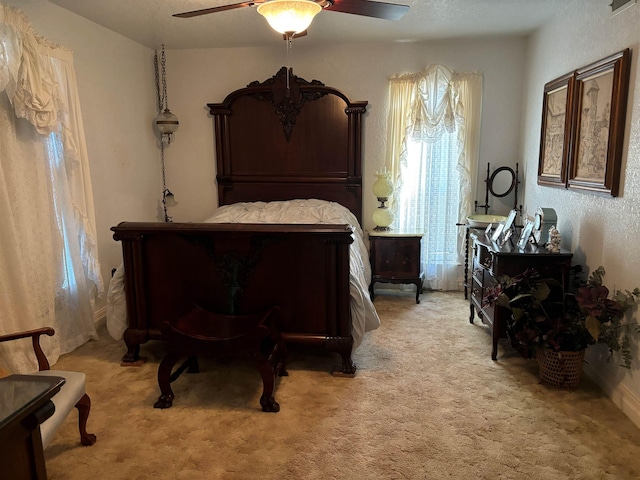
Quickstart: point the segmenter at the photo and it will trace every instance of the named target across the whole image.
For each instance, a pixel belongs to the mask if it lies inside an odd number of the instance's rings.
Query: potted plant
[[[596,343],[607,344],[610,359],[614,352],[620,352],[622,357],[621,367],[630,368],[632,357],[630,351],[629,333],[640,333],[640,328],[637,323],[629,323],[626,319],[626,312],[637,305],[640,298],[640,289],[611,292],[603,283],[605,271],[601,265],[584,281],[579,280],[580,266],[574,266],[572,272],[574,277],[571,289],[565,289],[562,283],[554,279],[545,277],[535,270],[530,269],[515,277],[501,276],[497,285],[485,296],[484,301],[511,310],[512,315],[507,327],[507,331],[512,344],[525,358],[537,358],[540,365],[541,378],[546,383],[565,388],[573,388],[579,383],[585,349]]]

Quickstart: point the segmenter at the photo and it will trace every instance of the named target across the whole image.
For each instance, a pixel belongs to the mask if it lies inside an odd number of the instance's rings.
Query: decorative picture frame
[[[542,230],[542,224],[543,214],[542,207],[538,207],[538,208],[532,220],[532,233],[533,239],[536,245],[540,245]]]
[[[507,230],[505,229],[503,233],[502,238],[500,238],[498,242],[500,246],[504,246],[511,238],[512,236],[513,230],[509,229]]]
[[[499,242],[501,235],[503,232],[504,227],[504,223],[500,222],[493,231],[491,239],[494,242]]]
[[[567,183],[569,189],[585,190],[594,193],[617,196],[619,192],[623,143],[629,83],[630,61],[630,49],[627,48],[575,72],[575,79],[572,110],[573,124],[571,136],[570,158]]]
[[[516,209],[512,209],[509,213],[505,221],[504,222],[504,231],[507,231],[512,229],[513,228],[515,219],[517,215],[517,211]]]
[[[534,226],[534,222],[530,220],[526,220],[524,225],[521,231],[519,241],[518,239],[517,245],[520,249],[524,249],[527,245],[532,234]]]
[[[567,179],[567,169],[569,160],[572,125],[572,109],[574,82],[574,73],[572,72],[545,84],[544,89],[542,116],[542,124],[537,184],[552,186],[566,187]]]

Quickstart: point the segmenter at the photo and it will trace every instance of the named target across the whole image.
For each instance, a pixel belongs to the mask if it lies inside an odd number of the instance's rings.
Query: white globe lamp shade
[[[386,198],[390,197],[393,192],[394,187],[390,179],[390,171],[385,173],[380,173],[374,174],[377,178],[373,185],[373,191],[374,195],[378,198]]]
[[[393,223],[394,217],[392,213],[388,208],[384,207],[378,207],[374,212],[372,216],[373,221],[376,226],[375,230],[389,230],[390,225]]]
[[[318,3],[311,0],[270,0],[258,6],[257,9],[258,13],[264,16],[272,28],[276,31],[283,34],[290,33],[299,33],[307,29],[315,16],[323,9]]]
[[[158,130],[162,135],[167,134],[172,134],[177,131],[179,126],[179,122],[177,116],[174,114],[167,108],[155,118],[155,123]]]

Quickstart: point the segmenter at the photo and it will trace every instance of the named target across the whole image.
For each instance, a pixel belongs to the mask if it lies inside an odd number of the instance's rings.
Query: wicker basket
[[[569,389],[573,389],[577,387],[580,381],[582,375],[585,350],[577,351],[579,352],[567,351],[557,352],[549,349],[540,349],[537,354],[537,358],[539,366],[539,375],[542,383],[558,388]]]

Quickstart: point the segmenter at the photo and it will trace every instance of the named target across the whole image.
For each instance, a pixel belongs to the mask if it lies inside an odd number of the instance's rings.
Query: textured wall
[[[602,264],[606,270],[606,285],[620,289],[632,289],[640,284],[640,256],[637,245],[640,234],[640,79],[638,75],[640,32],[640,5],[635,5],[613,16],[606,0],[573,0],[567,3],[566,14],[539,31],[531,40],[526,105],[524,112],[524,136],[523,155],[527,165],[525,205],[530,209],[542,206],[554,208],[558,216],[558,227],[563,237],[563,247],[574,250],[576,262],[587,266],[592,270]],[[563,74],[586,65],[628,47],[632,48],[632,63],[623,154],[620,197],[614,198],[536,185],[539,148],[543,85],[547,82]],[[630,404],[638,405],[640,394],[640,378],[638,374],[640,351],[634,341],[635,358],[632,372],[616,367],[617,362],[606,363],[606,351],[593,347],[588,351],[589,371],[610,393],[628,415],[639,418],[638,413]]]
[[[388,78],[398,73],[418,72],[431,63],[445,64],[457,71],[481,71],[484,75],[484,99],[478,200],[484,204],[484,182],[487,162],[491,162],[492,168],[502,165],[513,165],[518,161],[522,95],[524,85],[526,42],[524,38],[494,38],[423,43],[355,44],[314,49],[305,47],[304,38],[294,42],[290,62],[296,74],[307,80],[317,79],[330,86],[338,88],[353,100],[365,100],[369,102],[364,121],[364,228],[373,227],[371,216],[377,204],[371,190],[375,171],[384,164],[388,102]],[[213,123],[206,113],[206,103],[221,102],[228,93],[255,80],[267,80],[287,61],[285,45],[278,40],[273,48],[253,49],[221,49],[171,50],[166,53],[172,111],[180,117],[181,125],[175,141],[167,153],[167,173],[170,186],[180,204],[173,210],[176,219],[195,220],[206,218],[217,205],[213,164],[214,160]],[[496,213],[506,213],[509,207],[496,204]]]

